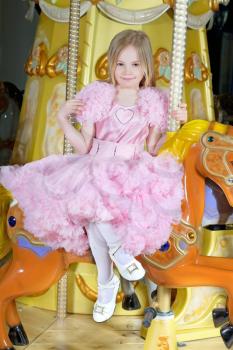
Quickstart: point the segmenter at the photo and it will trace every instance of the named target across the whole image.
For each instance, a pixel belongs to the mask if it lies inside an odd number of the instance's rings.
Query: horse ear
[[[211,121],[209,124],[208,131],[214,131],[215,130],[215,126],[216,122],[215,121]]]
[[[232,136],[233,138],[233,126],[229,125],[228,126],[226,134],[229,136]]]

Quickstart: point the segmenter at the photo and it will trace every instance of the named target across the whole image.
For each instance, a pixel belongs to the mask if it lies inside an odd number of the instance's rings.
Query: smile
[[[121,77],[121,79],[126,80],[132,80],[136,78],[134,77]]]

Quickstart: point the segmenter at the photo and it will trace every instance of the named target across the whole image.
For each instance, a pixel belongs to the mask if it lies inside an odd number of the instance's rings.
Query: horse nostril
[[[16,224],[16,218],[14,216],[10,216],[8,219],[9,226],[14,227]]]

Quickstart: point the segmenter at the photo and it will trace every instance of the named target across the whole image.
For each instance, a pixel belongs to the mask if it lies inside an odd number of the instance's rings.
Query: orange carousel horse
[[[200,286],[217,286],[225,289],[228,297],[227,302],[227,309],[217,309],[213,310],[213,320],[216,327],[225,324],[221,329],[221,335],[226,346],[229,348],[233,345],[233,261],[231,258],[204,256],[200,256],[199,252],[197,239],[201,228],[205,202],[205,177],[211,180],[222,189],[230,206],[233,208],[233,127],[228,127],[227,134],[223,135],[213,131],[208,131],[204,133],[199,142],[190,148],[184,162],[184,184],[185,196],[182,206],[182,218],[179,224],[174,226],[168,242],[163,245],[160,250],[149,256],[145,255],[141,256],[140,259],[144,266],[150,279],[160,286],[168,288],[176,288]],[[156,309],[154,315],[156,317]]]
[[[229,338],[229,331],[233,334],[231,323],[233,324],[233,286],[231,278],[233,277],[233,268],[232,259],[200,256],[196,242],[199,228],[201,224],[204,206],[204,194],[205,178],[209,178],[222,188],[229,202],[233,207],[233,168],[231,164],[233,160],[233,148],[232,127],[228,131],[228,136],[214,131],[207,131],[209,127],[209,122],[200,120],[202,127],[197,126],[197,132],[194,134],[195,122],[187,123],[177,134],[183,143],[181,159],[185,159],[184,163],[185,173],[184,179],[185,195],[183,206],[183,218],[179,225],[175,226],[167,243],[161,249],[153,255],[140,257],[150,279],[161,286],[174,287],[183,287],[207,285],[220,286],[226,289],[228,294],[228,306],[230,323],[223,331],[227,345],[231,345],[232,334]],[[20,296],[33,295],[45,292],[52,284],[58,281],[67,270],[71,263],[79,261],[90,261],[89,257],[78,257],[61,249],[53,251],[50,247],[37,240],[33,235],[24,230],[23,219],[23,213],[17,205],[12,205],[9,209],[7,215],[7,232],[11,241],[12,255],[2,268],[0,283],[0,350],[14,350],[12,343],[19,345],[26,345],[28,341],[15,306],[15,299]],[[171,142],[176,149],[178,143],[176,134],[163,148],[171,150]],[[218,323],[220,315],[225,320],[227,316],[227,310],[217,310],[216,323]],[[192,132],[192,138],[185,132],[189,127]],[[200,139],[200,133],[206,132]],[[10,329],[8,334],[6,323]]]

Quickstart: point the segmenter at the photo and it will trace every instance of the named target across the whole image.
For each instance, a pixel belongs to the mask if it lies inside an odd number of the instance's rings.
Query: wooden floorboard
[[[98,324],[93,321],[91,316],[87,315],[68,315],[63,322],[57,321],[54,312],[26,306],[20,304],[19,309],[21,318],[30,341],[29,345],[25,347],[16,347],[17,350],[23,349],[32,350],[143,350],[144,340],[140,337],[141,317],[135,316],[114,316],[109,321],[102,324]],[[210,339],[181,343],[178,350],[226,350],[221,338],[212,338]]]

